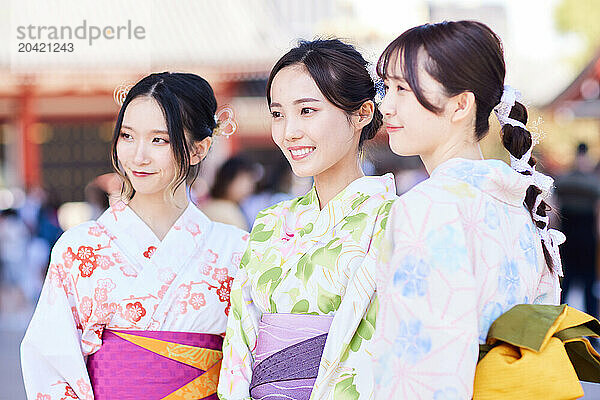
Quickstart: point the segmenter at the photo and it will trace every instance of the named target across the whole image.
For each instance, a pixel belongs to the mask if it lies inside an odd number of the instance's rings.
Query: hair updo
[[[464,92],[472,92],[475,98],[476,112],[474,134],[476,139],[481,140],[489,130],[489,117],[495,106],[499,104],[504,90],[504,82],[506,71],[501,39],[487,25],[474,21],[452,21],[433,24],[426,24],[409,29],[393,41],[384,51],[377,64],[377,74],[384,79],[395,68],[399,59],[402,68],[401,73],[422,106],[432,112],[439,113],[443,110],[431,103],[426,97],[419,81],[418,74],[419,68],[423,68],[429,75],[443,86],[446,96],[451,97]],[[520,158],[528,151],[532,144],[532,134],[526,129],[506,124],[502,127],[502,143],[514,158]],[[536,198],[543,191],[534,184],[527,189],[524,203],[529,211],[536,226],[543,229],[547,223],[533,219],[534,214],[544,218],[551,208],[543,200],[534,211]],[[516,102],[512,108],[509,117],[526,124],[527,120],[527,109],[520,103]],[[544,257],[549,269],[553,270],[553,262],[548,249],[549,244],[542,239]],[[532,155],[528,161],[532,167],[537,163]],[[519,172],[530,176],[530,171]]]
[[[115,126],[112,143],[111,154],[111,160],[113,168],[124,181],[121,196],[127,200],[131,199],[135,193],[133,186],[120,166],[117,153],[117,146],[125,112],[129,104],[138,97],[150,97],[154,99],[162,110],[166,122],[170,144],[177,166],[177,172],[169,187],[169,194],[173,196],[178,187],[186,181],[193,182],[198,173],[198,165],[190,166],[190,156],[191,146],[195,143],[211,136],[216,126],[214,115],[217,109],[217,102],[212,88],[206,80],[197,75],[188,73],[174,73],[165,72],[148,75],[135,84],[129,91],[120,109]]]
[[[373,101],[375,105],[372,121],[362,128],[359,143],[359,147],[367,140],[373,139],[383,124],[383,117],[375,101],[376,87],[367,69],[368,63],[354,47],[337,39],[300,41],[298,45],[280,58],[272,69],[267,83],[266,92],[267,102],[271,104],[271,87],[274,78],[279,71],[286,67],[299,64],[304,66],[325,98],[334,105],[344,111],[349,115],[358,110],[367,101]]]

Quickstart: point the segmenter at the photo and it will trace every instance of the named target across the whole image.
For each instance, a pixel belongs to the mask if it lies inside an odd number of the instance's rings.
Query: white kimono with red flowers
[[[24,382],[29,400],[93,399],[85,358],[102,347],[102,330],[153,330],[223,334],[226,328],[230,287],[246,245],[248,235],[243,231],[228,225],[212,222],[191,203],[161,242],[146,224],[125,203],[117,203],[97,220],[85,223],[65,232],[53,248],[48,274],[37,308],[21,345],[21,354]]]

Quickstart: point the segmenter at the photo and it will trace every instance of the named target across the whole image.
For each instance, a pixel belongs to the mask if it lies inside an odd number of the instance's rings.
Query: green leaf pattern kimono
[[[379,244],[392,202],[396,197],[393,175],[389,174],[384,176],[359,178],[351,183],[321,210],[314,186],[305,196],[282,202],[261,212],[257,217],[231,293],[231,309],[224,346],[224,356],[218,392],[221,399],[248,399],[259,321],[263,313],[286,313],[334,315],[311,399],[372,399],[373,386],[372,357],[367,345],[374,333],[377,307],[374,276]]]

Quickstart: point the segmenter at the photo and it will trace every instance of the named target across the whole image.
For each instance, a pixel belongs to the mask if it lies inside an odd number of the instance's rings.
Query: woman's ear
[[[375,105],[373,101],[369,100],[364,102],[361,106],[354,114],[354,125],[360,130],[367,125],[372,121],[375,109]]]
[[[451,118],[451,122],[471,121],[476,111],[475,97],[473,93],[468,91],[459,94],[455,96],[451,99],[451,103],[453,107]]]
[[[209,136],[200,141],[194,142],[191,153],[190,158],[190,164],[195,165],[199,164],[206,156],[209,150],[212,143],[212,137]]]

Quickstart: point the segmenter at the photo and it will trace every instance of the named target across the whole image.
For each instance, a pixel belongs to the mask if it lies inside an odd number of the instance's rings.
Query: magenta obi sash
[[[267,399],[308,400],[312,391],[318,373],[320,362],[327,336],[333,317],[328,315],[286,314],[263,314],[259,326],[255,360],[250,388],[250,394],[253,399]]]
[[[166,399],[170,400],[185,399],[218,399],[216,392],[222,356],[222,337],[217,335],[194,333],[159,331],[122,331],[104,330],[102,338],[103,343],[100,349],[88,357],[87,365],[95,400],[103,400]]]

